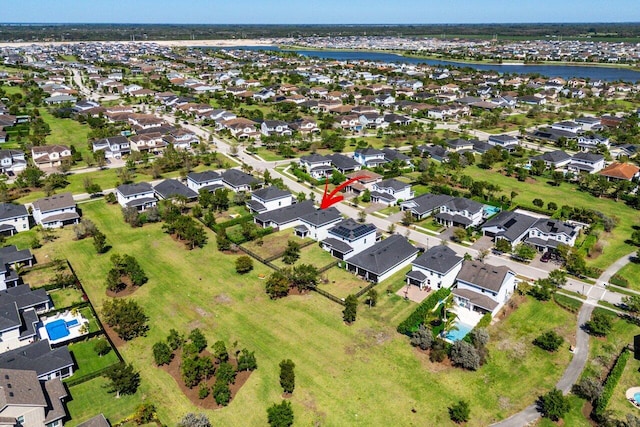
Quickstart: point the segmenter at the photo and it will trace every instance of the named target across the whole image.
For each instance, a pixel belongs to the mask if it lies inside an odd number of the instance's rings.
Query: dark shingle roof
[[[407,187],[411,187],[409,186],[411,185],[392,178],[391,179],[387,179],[380,182],[374,185],[381,189],[386,188],[391,188],[396,191],[400,191],[406,188]]]
[[[372,273],[379,276],[418,253],[418,249],[411,245],[405,237],[395,234],[369,248],[349,259],[347,262]]]
[[[250,186],[261,181],[251,175],[236,169],[228,169],[221,174],[222,178],[224,182],[233,187],[236,187],[246,185]]]
[[[316,209],[314,206],[313,201],[309,200],[305,200],[305,201],[257,215],[255,219],[263,223],[273,222],[279,225],[282,225],[291,222],[315,211]]]
[[[499,232],[498,231],[497,236],[501,236],[512,242],[514,241],[524,234],[538,219],[527,215],[510,211],[502,211],[485,223],[481,228],[497,227],[503,230]]]
[[[282,190],[276,187],[270,186],[272,187],[268,187],[261,189],[257,190],[252,193],[252,197],[256,196],[255,197],[263,201],[267,202],[268,201],[275,200],[292,195],[289,191]]]
[[[317,227],[325,225],[336,221],[342,218],[340,213],[335,207],[331,207],[327,209],[320,209],[305,215],[300,218],[304,222]]]
[[[76,205],[71,192],[67,192],[43,198],[36,200],[33,204],[34,209],[38,209],[42,212],[52,211],[70,207],[75,207]]]
[[[424,253],[415,260],[414,260],[412,264],[438,273],[445,274],[462,261],[462,258],[456,255],[455,251],[443,245],[439,245],[431,248]]]
[[[139,183],[129,184],[124,184],[117,187],[117,191],[121,193],[124,196],[131,196],[144,193],[153,192],[153,188],[150,183],[144,182]]]
[[[509,268],[504,266],[495,266],[476,261],[464,261],[461,269],[457,276],[457,279],[464,281],[495,292],[499,291],[506,276],[509,272],[513,274]]]
[[[68,367],[73,366],[74,362],[66,346],[60,347],[55,349],[51,349],[48,340],[43,340],[0,354],[0,365],[10,369],[15,369],[34,370],[39,376]]]
[[[310,164],[315,163],[329,162],[332,159],[329,159],[329,158],[319,154],[314,153],[309,155],[300,157],[300,160]]]
[[[28,215],[27,210],[24,205],[18,205],[10,203],[0,203],[0,220],[10,219],[17,217],[23,217]]]
[[[198,194],[193,190],[189,188],[185,185],[178,181],[173,179],[168,179],[154,186],[154,191],[166,200],[179,195],[187,197],[187,199],[193,199],[197,198]]]
[[[532,228],[536,228],[545,233],[550,234],[557,234],[564,233],[570,236],[574,235],[577,232],[575,228],[560,221],[552,219],[543,219],[545,218],[537,220],[533,225]]]
[[[111,427],[109,423],[103,414],[100,414],[78,425],[77,427]]]
[[[532,160],[542,160],[546,162],[555,164],[564,161],[570,160],[572,157],[565,152],[561,150],[556,150],[551,152],[546,152],[541,155],[531,157]]]
[[[468,199],[459,197],[455,197],[450,200],[443,205],[447,206],[450,209],[454,211],[467,211],[471,213],[476,212],[484,208],[481,203]]]
[[[428,213],[450,201],[453,197],[451,196],[440,194],[434,194],[426,193],[411,199],[407,200],[401,204],[402,206],[415,204],[417,206],[413,206],[410,208],[420,215]]]
[[[351,158],[340,154],[334,154],[326,156],[332,161],[333,166],[341,170],[351,170],[356,168],[360,166],[360,164]]]
[[[197,183],[201,183],[213,181],[221,179],[221,175],[214,171],[209,170],[201,172],[192,172],[187,175],[187,178]]]

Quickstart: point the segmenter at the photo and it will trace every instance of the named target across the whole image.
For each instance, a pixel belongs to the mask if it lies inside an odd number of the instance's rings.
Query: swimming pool
[[[52,322],[45,324],[45,327],[50,340],[52,341],[56,341],[66,337],[70,335],[69,328],[79,325],[78,319],[73,319],[69,321],[65,321],[64,319],[59,319]]]
[[[636,403],[640,403],[640,392],[636,392],[633,397]]]
[[[490,217],[496,214],[502,210],[498,207],[489,205],[484,205],[483,209],[484,211],[485,216]]]
[[[455,326],[457,327],[457,330],[453,330],[447,333],[445,338],[450,341],[458,341],[463,339],[474,327],[463,323],[456,322]]]

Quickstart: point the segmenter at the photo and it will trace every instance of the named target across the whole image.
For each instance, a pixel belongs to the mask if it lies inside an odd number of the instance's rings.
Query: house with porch
[[[283,121],[277,120],[266,120],[262,122],[260,127],[261,133],[266,136],[275,135],[284,136],[288,136],[292,135],[292,131],[289,127],[288,123]]]
[[[385,204],[390,206],[394,205],[400,200],[405,200],[413,198],[414,194],[409,183],[402,182],[393,178],[385,180],[373,184],[372,187],[371,196],[372,202]]]
[[[217,172],[211,170],[207,170],[202,172],[190,172],[187,176],[187,187],[191,189],[196,192],[199,192],[200,189],[204,189],[210,192],[215,192],[215,190],[220,189],[224,187],[221,175]]]
[[[379,283],[383,281],[407,266],[417,257],[419,250],[415,247],[403,236],[395,234],[387,238],[378,242],[369,248],[349,258],[346,262],[346,270],[355,274],[370,282]]]
[[[0,331],[0,353],[15,349],[30,344],[38,339],[38,330],[37,326],[40,320],[38,314],[49,310],[53,308],[48,295],[44,289],[33,290],[27,285],[21,285],[10,287],[0,291],[0,323],[3,327]]]
[[[496,243],[500,238],[508,241],[513,247],[523,241],[529,234],[529,230],[538,220],[538,218],[524,214],[512,211],[501,211],[482,225],[482,231],[484,236],[488,236],[493,238]]]
[[[591,174],[601,171],[605,165],[605,159],[603,155],[590,152],[579,152],[572,156],[567,168],[568,170],[578,172],[585,172]]]
[[[337,223],[327,231],[327,236],[321,243],[321,247],[335,257],[342,260],[346,260],[373,246],[377,240],[377,228],[372,224],[360,223],[351,218],[348,218]]]
[[[457,226],[464,228],[475,227],[481,224],[484,219],[484,212],[482,204],[469,199],[459,197],[455,197],[443,204],[435,217],[438,222],[446,227]]]
[[[157,205],[157,201],[154,190],[150,183],[144,182],[131,184],[125,184],[121,185],[116,188],[116,195],[118,203],[124,208],[127,207],[134,207],[139,211],[143,211]]]
[[[30,227],[28,211],[24,205],[19,205],[11,203],[0,203],[0,234],[12,236],[16,233],[29,230]]]
[[[300,158],[300,164],[306,171],[311,177],[317,180],[326,178],[332,174],[333,170],[331,159],[322,155],[314,153]]]
[[[404,201],[400,203],[401,210],[411,212],[415,220],[421,220],[438,212],[441,207],[453,199],[452,196],[441,194],[434,194],[426,193],[419,196]]]
[[[558,220],[542,218],[537,220],[529,229],[528,235],[525,239],[525,242],[535,247],[540,251],[546,252],[551,249],[556,249],[561,244],[569,246],[574,246],[575,242],[580,230],[579,226],[575,226]]]
[[[387,163],[384,152],[380,150],[372,148],[365,148],[363,149],[356,149],[354,155],[354,160],[359,163],[363,166],[368,167],[374,167],[382,164]]]
[[[282,190],[276,187],[271,186],[254,191],[251,195],[251,199],[246,202],[247,207],[251,213],[259,214],[291,205],[294,201],[292,194],[288,191]]]
[[[271,227],[276,230],[282,230],[302,225],[301,218],[308,214],[317,211],[312,200],[306,200],[305,201],[258,214],[254,218],[254,222],[258,225],[264,228]]]
[[[504,266],[494,266],[477,261],[463,261],[462,266],[457,276],[455,288],[451,290],[456,304],[469,310],[484,314],[489,312],[494,317],[508,300],[514,292],[516,285],[516,274],[508,268]]]
[[[331,165],[341,173],[343,174],[347,174],[351,172],[358,171],[362,168],[361,164],[356,161],[352,158],[341,154],[336,153],[325,156],[331,161]]]
[[[0,152],[0,173],[4,173],[10,175],[16,175],[26,169],[27,163],[25,159],[25,152],[18,150],[6,149],[2,149]]]
[[[322,241],[327,238],[328,230],[330,229],[343,220],[343,219],[339,211],[334,206],[327,209],[319,209],[305,215],[300,218],[300,225],[296,226],[294,231],[296,235],[303,238],[308,237],[318,241]]]
[[[458,256],[453,250],[445,245],[439,245],[429,249],[417,258],[411,264],[413,269],[406,274],[407,284],[418,286],[421,290],[430,289],[451,288],[455,282],[458,273],[462,267],[463,258]]]
[[[35,200],[32,205],[33,207],[33,217],[36,223],[46,228],[59,228],[65,225],[76,224],[80,221],[80,217],[76,210],[76,204],[70,191]]]

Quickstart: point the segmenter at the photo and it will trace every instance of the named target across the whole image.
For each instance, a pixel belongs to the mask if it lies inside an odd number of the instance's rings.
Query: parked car
[[[549,251],[548,251],[544,253],[543,254],[540,260],[542,261],[540,262],[545,262],[545,263],[550,261],[551,257],[551,255]]]

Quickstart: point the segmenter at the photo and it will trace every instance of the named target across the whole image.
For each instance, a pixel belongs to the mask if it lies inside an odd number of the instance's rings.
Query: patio
[[[432,293],[432,289],[426,287],[425,290],[421,290],[418,286],[407,284],[399,289],[395,294],[401,297],[417,303],[421,303],[425,299]]]
[[[89,333],[89,322],[79,312],[75,313],[70,311],[66,311],[50,317],[42,317],[41,322],[42,326],[37,330],[41,339],[48,339],[51,345],[68,341]]]

